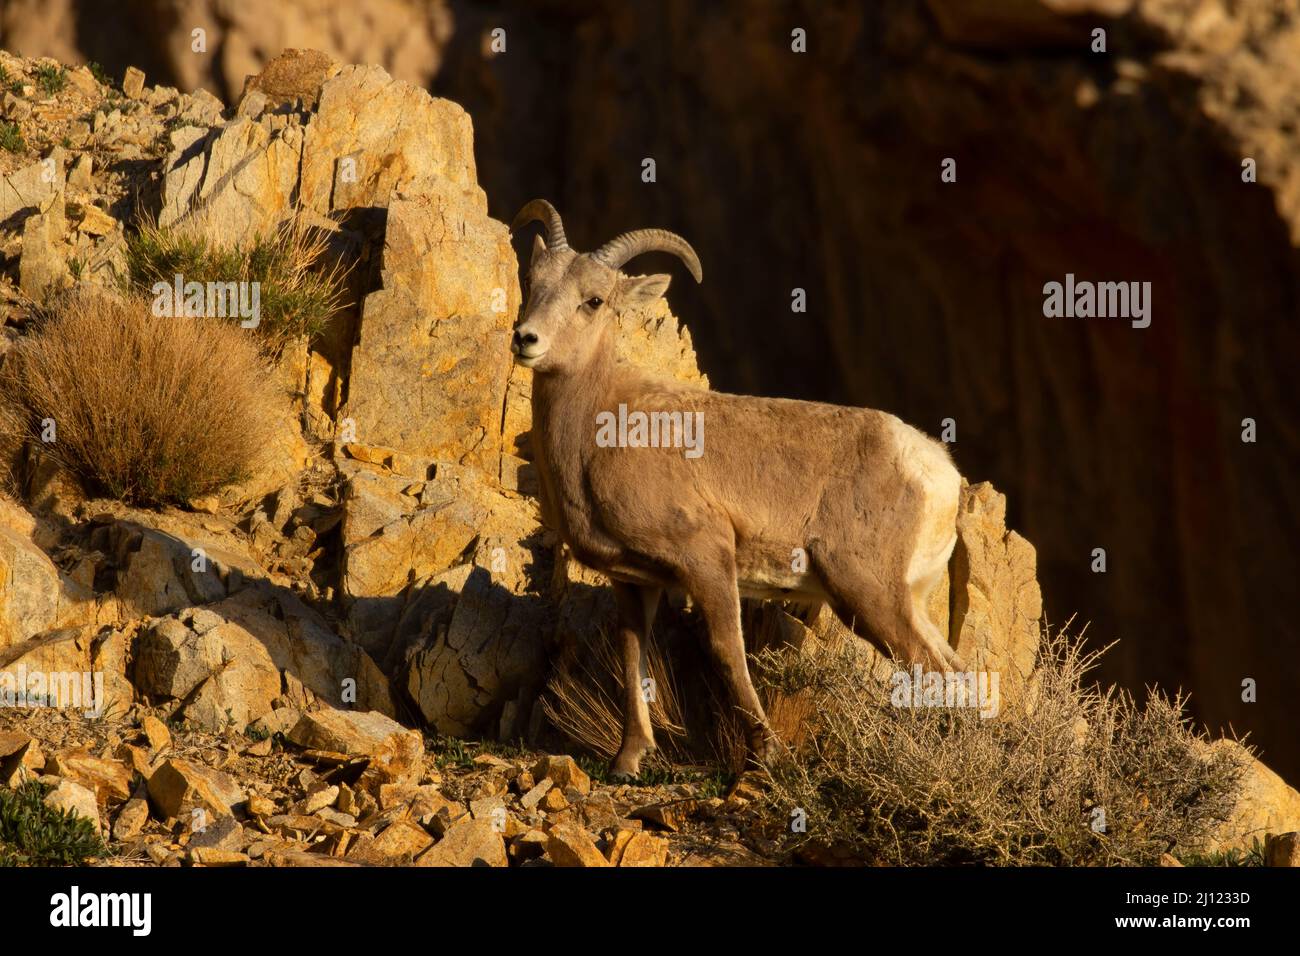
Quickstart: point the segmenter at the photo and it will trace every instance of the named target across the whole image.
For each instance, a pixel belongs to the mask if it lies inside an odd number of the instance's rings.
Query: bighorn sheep
[[[587,255],[569,247],[559,213],[544,199],[523,206],[511,231],[538,220],[546,229],[534,242],[524,306],[514,327],[512,350],[518,363],[533,370],[531,439],[544,522],[558,533],[577,559],[611,578],[617,600],[625,702],[623,738],[611,770],[620,777],[635,776],[654,739],[643,687],[648,635],[663,588],[679,587],[689,593],[707,623],[710,651],[747,728],[751,750],[764,757],[774,742],[747,669],[741,625],[740,595],[828,603],[844,623],[898,661],[961,670],[961,662],[926,612],[927,598],[944,572],[956,540],[955,525],[961,479],[944,446],[884,412],[800,401],[731,395],[653,377],[615,357],[610,316],[664,295],[669,275],[629,276],[619,270],[629,259],[654,250],[674,253],[701,282],[700,260],[685,239],[657,228],[627,232]],[[695,450],[607,440],[612,416],[630,420],[639,411],[668,427],[688,417],[707,425],[707,440]]]

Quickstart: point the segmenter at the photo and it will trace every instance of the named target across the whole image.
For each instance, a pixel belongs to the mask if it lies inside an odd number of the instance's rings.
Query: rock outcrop
[[[274,229],[292,214],[331,232],[333,254],[350,265],[352,299],[320,335],[290,343],[278,361],[297,404],[266,472],[181,510],[148,511],[88,498],[35,447],[0,442],[24,501],[0,501],[0,671],[103,674],[101,708],[139,721],[143,742],[38,755],[25,744],[0,755],[7,781],[39,770],[62,781],[54,803],[91,816],[83,789],[99,802],[95,823],[124,840],[195,812],[232,821],[189,844],[189,863],[302,862],[308,834],[325,833],[329,858],[441,865],[502,865],[545,857],[554,865],[664,865],[671,848],[628,821],[691,819],[707,802],[662,800],[656,814],[623,817],[593,798],[591,782],[572,759],[501,768],[463,801],[443,797],[413,724],[437,734],[535,741],[547,730],[542,696],[551,668],[586,659],[613,626],[613,604],[601,578],[579,567],[540,524],[528,440],[531,377],[510,363],[507,334],[520,303],[515,254],[477,179],[472,127],[464,110],[371,66],[349,66],[319,52],[290,50],[249,80],[230,111],[210,95],[147,86],[134,74],[121,90],[135,108],[81,76],[67,95],[93,117],[88,123],[44,100],[30,107],[32,120],[73,145],[25,157],[0,182],[0,247],[16,259],[20,286],[39,295],[84,282],[110,285],[120,279],[138,169],[146,165],[160,223],[223,245]],[[1007,526],[1007,500],[986,482],[964,487],[957,527],[958,545],[931,614],[972,667],[999,671],[1004,694],[1028,688],[1038,652],[1042,610],[1035,548]],[[195,733],[249,733],[265,755],[287,743],[329,772],[304,777],[293,805],[268,807],[214,764],[174,752],[162,717]],[[663,302],[620,318],[617,349],[625,359],[703,385],[691,336]],[[1248,834],[1295,829],[1288,787],[1258,763],[1254,785],[1221,843],[1235,845]],[[771,605],[747,606],[747,633],[755,647],[836,638],[837,623]],[[665,642],[690,643],[700,622],[675,602],[662,618]],[[290,839],[256,853],[238,829],[247,818]],[[864,650],[863,665],[886,675],[893,665]],[[707,685],[687,688],[694,703],[713,706]],[[32,63],[0,54],[15,73],[32,74]],[[51,184],[32,180],[33,168],[58,170]]]

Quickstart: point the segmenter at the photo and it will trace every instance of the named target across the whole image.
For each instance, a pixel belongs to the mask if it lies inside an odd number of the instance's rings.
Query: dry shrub
[[[93,291],[79,291],[57,301],[5,359],[5,389],[22,413],[26,436],[96,491],[141,504],[179,503],[247,478],[256,470],[283,398],[253,339],[236,325],[204,318],[155,318],[146,299],[122,299]],[[44,419],[54,420],[56,441],[42,443]]]
[[[1155,865],[1162,853],[1199,844],[1232,809],[1244,767],[1227,748],[1208,748],[1183,715],[1183,700],[1151,691],[1144,707],[1123,692],[1085,687],[1082,680],[1099,655],[1087,655],[1063,631],[1043,637],[1036,691],[990,720],[973,708],[910,708],[893,706],[885,686],[865,672],[853,647],[839,646],[801,654],[790,649],[766,650],[755,657],[757,682],[790,698],[816,699],[806,710],[808,742],[767,766],[767,809],[793,849],[803,843],[847,849],[861,861],[893,865]],[[793,809],[806,812],[806,834],[788,834]]]
[[[568,662],[549,680],[543,700],[543,709],[549,721],[560,731],[598,756],[608,760],[618,752],[622,736],[622,667],[619,653],[608,633],[602,629],[590,642],[585,651]],[[686,732],[683,726],[677,686],[672,667],[652,638],[647,653],[647,667],[655,688],[654,700],[649,703],[658,755],[674,763],[685,762],[688,754],[681,745]]]
[[[727,773],[738,774],[751,765],[747,733],[709,654],[704,624],[697,613],[675,608],[667,601],[657,616],[649,657],[650,671],[661,699],[650,707],[656,735],[656,761],[690,766],[710,765]],[[612,757],[620,746],[623,720],[621,662],[609,635],[601,629],[587,646],[563,659],[542,703],[550,723],[584,749],[604,758]],[[800,643],[823,636],[825,620],[834,618],[828,611],[815,624],[796,616],[794,606],[747,600],[744,604],[744,633],[749,650]],[[781,740],[797,746],[806,734],[810,709],[818,704],[810,694],[787,695],[772,686],[758,688],[771,728]]]

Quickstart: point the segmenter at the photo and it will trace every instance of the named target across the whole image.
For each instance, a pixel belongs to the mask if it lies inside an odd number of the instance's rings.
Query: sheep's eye
[[[597,296],[593,296],[587,300],[584,304],[587,308],[593,311],[597,309],[603,304],[603,300]]]

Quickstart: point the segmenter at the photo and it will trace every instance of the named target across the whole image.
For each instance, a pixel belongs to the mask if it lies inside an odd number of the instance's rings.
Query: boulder
[[[204,765],[177,758],[170,758],[153,772],[148,781],[149,798],[159,817],[164,820],[181,817],[197,810],[214,817],[228,816],[247,799],[234,779],[227,774]]]
[[[0,176],[0,225],[6,225],[9,219],[19,213],[31,213],[45,207],[64,190],[65,151],[60,147],[56,147],[47,158],[54,161],[48,165],[44,159],[31,164],[7,176]]]
[[[273,730],[285,730],[282,713],[295,713],[319,701],[338,706],[348,702],[390,715],[394,709],[387,682],[365,651],[332,633],[317,614],[290,595],[257,587],[203,608],[185,610],[143,628],[135,642],[135,687],[156,699],[181,701],[179,716],[213,732],[231,726],[240,731],[258,722]],[[272,709],[286,695],[292,707]]]
[[[467,817],[451,826],[438,842],[415,860],[416,866],[449,867],[466,867],[475,866],[506,867],[508,863],[503,836],[488,819],[474,820]]]
[[[950,641],[971,669],[999,672],[1000,693],[1015,695],[1024,692],[1035,664],[1041,632],[1042,598],[1036,578],[1036,555],[1032,544],[1005,526],[1006,498],[986,482],[974,485],[963,485],[957,519],[958,540],[950,564],[952,616],[949,626]]]
[[[548,831],[547,852],[557,867],[583,867],[600,868],[612,866],[610,862],[603,856],[590,837],[581,827],[570,823],[562,823],[554,826]]]
[[[1226,821],[1219,826],[1203,846],[1195,848],[1204,852],[1215,852],[1235,849],[1249,851],[1256,841],[1264,843],[1268,835],[1300,831],[1300,793],[1240,744],[1230,739],[1221,739],[1209,744],[1210,749],[1223,749],[1245,768],[1237,800]]]
[[[412,184],[389,202],[382,257],[382,288],[366,297],[362,308],[359,340],[353,351],[347,404],[340,416],[354,421],[357,437],[366,443],[382,445],[424,457],[474,464],[494,477],[499,471],[502,408],[512,361],[509,350],[509,324],[519,305],[517,269],[506,226],[487,217],[481,193],[447,179],[435,178]]]
[[[477,187],[470,116],[457,104],[433,97],[418,86],[394,80],[382,67],[348,65],[321,83],[318,106],[306,129],[302,155],[302,202],[322,215],[360,206],[388,205],[388,198],[397,190],[414,181],[436,178],[474,192],[482,206],[483,194]]]
[[[380,783],[417,783],[422,773],[424,746],[422,735],[415,731],[409,730],[387,716],[377,712],[358,712],[327,709],[305,714],[288,734],[288,739],[302,747],[370,758],[367,774]]]
[[[644,831],[624,830],[616,831],[610,842],[607,852],[607,857],[611,865],[619,867],[662,867],[667,865],[668,851],[668,840]]]
[[[99,808],[94,791],[72,780],[62,779],[46,796],[43,803],[47,806],[90,821],[97,832],[101,830]]]
[[[59,754],[49,760],[45,768],[46,772],[75,782],[92,790],[101,806],[108,802],[120,803],[126,801],[132,794],[132,775],[126,766],[115,760],[98,758],[83,748]]]
[[[165,615],[190,606],[219,601],[241,588],[250,580],[268,576],[242,543],[231,536],[210,532],[200,526],[172,523],[159,527],[150,527],[133,520],[121,520],[109,526],[106,550],[113,555],[117,570],[114,592],[125,616],[136,617]]]
[[[1265,840],[1265,865],[1272,867],[1300,867],[1300,833],[1294,832],[1279,834],[1270,834]]]

